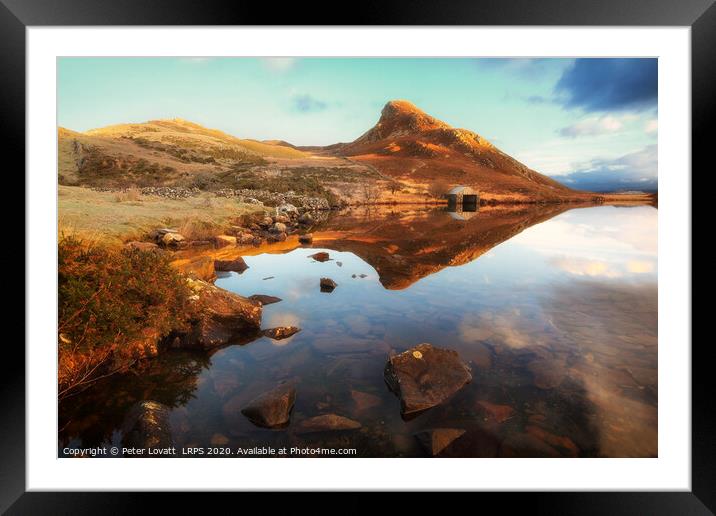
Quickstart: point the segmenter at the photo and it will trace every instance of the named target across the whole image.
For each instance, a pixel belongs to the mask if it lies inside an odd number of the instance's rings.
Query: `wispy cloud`
[[[606,115],[599,117],[589,117],[573,124],[562,128],[557,131],[560,136],[570,138],[574,138],[584,136],[593,136],[618,132],[622,130],[624,125],[621,119],[611,115]]]
[[[656,145],[649,145],[640,150],[624,155],[616,159],[594,159],[577,166],[574,172],[558,177],[561,182],[575,188],[596,191],[604,191],[630,189],[647,190],[657,190],[658,154]]]
[[[318,99],[308,94],[301,95],[295,95],[291,100],[293,109],[302,113],[309,113],[324,111],[328,106],[327,102]]]
[[[658,131],[658,120],[654,119],[647,121],[645,125],[645,132],[648,134],[656,134]]]
[[[658,91],[658,61],[652,58],[631,58],[627,59],[607,58],[584,58],[575,60],[573,65],[566,69],[555,88],[555,92],[566,108],[579,108],[589,111],[639,110],[655,107]]]

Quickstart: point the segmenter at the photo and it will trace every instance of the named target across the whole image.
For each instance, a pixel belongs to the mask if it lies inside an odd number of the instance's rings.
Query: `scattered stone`
[[[253,244],[255,238],[253,234],[249,232],[242,232],[237,234],[236,239],[237,239],[237,243],[243,245]]]
[[[391,389],[401,400],[401,412],[403,416],[414,415],[442,403],[472,380],[469,366],[463,362],[456,351],[447,349],[437,348],[428,343],[424,343],[390,358],[385,366],[384,375],[385,381]]]
[[[448,428],[436,428],[415,433],[415,437],[424,449],[432,456],[437,456],[451,444],[465,433],[466,431],[462,429]]]
[[[332,431],[354,430],[363,427],[360,423],[351,419],[335,414],[324,414],[301,421],[297,426],[296,433],[310,433]]]
[[[342,267],[343,263],[341,261],[337,261],[336,264],[337,266]]]
[[[282,299],[278,297],[268,295],[260,294],[256,294],[248,297],[249,299],[260,302],[264,306],[282,301]]]
[[[268,277],[262,278],[262,280],[268,280],[276,278],[273,276],[270,276]]]
[[[263,227],[268,227],[273,225],[274,222],[271,216],[265,216],[258,224]]]
[[[307,234],[301,235],[298,237],[299,243],[306,244],[311,244],[313,240],[313,235],[309,233]]]
[[[313,223],[314,219],[310,212],[305,212],[298,218],[298,222],[301,224],[305,225],[309,225]]]
[[[320,281],[320,288],[322,292],[331,292],[337,287],[337,283],[331,279],[329,278],[321,278]]]
[[[241,412],[245,416],[254,424],[261,427],[272,428],[284,427],[288,425],[290,418],[291,411],[294,405],[296,396],[296,391],[294,387],[288,384],[282,384],[272,390],[262,394],[250,402]]]
[[[125,244],[125,248],[131,249],[148,252],[146,251],[156,251],[159,249],[157,244],[150,242],[131,241]]]
[[[362,273],[362,274],[359,275],[360,278],[366,278],[367,276],[367,275]]]
[[[264,335],[271,338],[275,340],[282,340],[292,336],[300,331],[300,328],[293,326],[287,326],[285,327],[279,327],[263,330]]]
[[[381,399],[377,396],[367,393],[361,391],[351,390],[351,396],[355,404],[357,411],[362,411],[367,410],[373,407],[381,404]]]
[[[281,232],[283,233],[273,233],[268,236],[267,239],[270,242],[281,242],[286,240],[287,236],[285,232]]]
[[[297,215],[298,211],[297,207],[292,204],[288,203],[284,203],[277,207],[277,212],[280,214],[284,214]]]
[[[227,272],[236,272],[241,273],[249,268],[245,261],[241,256],[232,260],[214,260],[214,268],[216,271]]]
[[[311,255],[309,257],[317,261],[322,262],[328,261],[330,257],[328,252],[318,252]]]
[[[281,214],[274,216],[273,218],[276,223],[281,223],[285,224],[289,223],[291,219],[288,216]]]
[[[218,235],[214,237],[215,245],[218,247],[235,246],[237,242],[236,237],[228,235]]]
[[[123,436],[122,441],[123,446],[146,449],[151,448],[161,448],[173,446],[173,441],[169,421],[169,408],[159,402],[146,400],[136,404],[130,409],[125,418],[122,427]]]
[[[184,236],[178,233],[169,232],[164,234],[160,238],[160,243],[167,247],[177,247],[183,244],[185,240]]]

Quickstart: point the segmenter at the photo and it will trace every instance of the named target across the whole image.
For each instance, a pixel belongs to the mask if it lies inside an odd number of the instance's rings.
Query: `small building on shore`
[[[479,192],[468,186],[456,186],[446,193],[444,196],[447,200],[449,206],[466,205],[477,206],[479,203]]]

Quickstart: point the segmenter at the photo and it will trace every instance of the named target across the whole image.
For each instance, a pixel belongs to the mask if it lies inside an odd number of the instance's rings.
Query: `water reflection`
[[[265,307],[263,327],[298,325],[302,331],[280,342],[263,337],[248,345],[223,348],[202,363],[181,355],[175,364],[170,353],[150,366],[163,372],[117,377],[81,395],[61,408],[62,439],[85,443],[111,439],[127,406],[138,399],[156,399],[173,406],[172,423],[178,445],[311,445],[356,447],[360,456],[423,456],[413,433],[432,427],[456,427],[467,431],[443,453],[449,456],[655,456],[657,452],[657,287],[656,210],[650,207],[622,208],[603,207],[568,210],[566,206],[486,208],[461,221],[440,210],[348,212],[314,230],[314,246],[306,249],[293,240],[255,250],[253,256],[246,256],[248,271],[221,275],[216,284],[243,295],[262,294],[278,296],[284,300]],[[381,375],[389,352],[402,351],[420,342],[455,349],[473,368],[474,381],[448,402],[406,422],[400,416],[398,400],[387,389]],[[358,420],[363,426],[357,431],[298,435],[291,428],[278,432],[257,428],[239,413],[241,407],[259,393],[285,380],[296,382],[298,391],[293,422],[332,412]],[[320,293],[319,279],[328,276],[339,285],[330,295]],[[330,254],[330,260],[320,263],[309,256],[322,249]]]

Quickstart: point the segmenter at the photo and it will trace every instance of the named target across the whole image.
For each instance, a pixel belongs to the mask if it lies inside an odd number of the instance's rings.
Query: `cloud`
[[[658,120],[654,119],[652,119],[647,122],[645,126],[645,132],[648,134],[656,134],[658,131]]]
[[[627,154],[616,159],[594,159],[576,166],[575,172],[558,177],[559,181],[573,188],[602,192],[620,190],[634,190],[653,191],[658,188],[657,174],[658,170],[658,154],[656,145],[648,145],[641,150]]]
[[[298,59],[291,57],[268,57],[264,58],[260,58],[265,67],[272,71],[279,72],[284,72],[289,70],[294,67]]]
[[[580,108],[586,111],[640,110],[655,106],[658,92],[658,60],[653,58],[583,58],[575,60],[574,64],[566,69],[555,87],[555,92],[565,108]]]
[[[584,136],[592,136],[618,132],[624,127],[621,119],[610,115],[599,117],[590,117],[571,125],[558,130],[558,134],[564,137],[573,138]]]
[[[302,95],[296,95],[291,99],[293,109],[302,113],[306,113],[319,112],[324,110],[328,107],[327,103],[319,99],[317,99],[307,94]]]
[[[547,72],[551,67],[560,65],[559,60],[552,58],[481,58],[477,60],[478,64],[482,69],[489,70],[501,70],[525,78],[535,78],[540,76]]]

